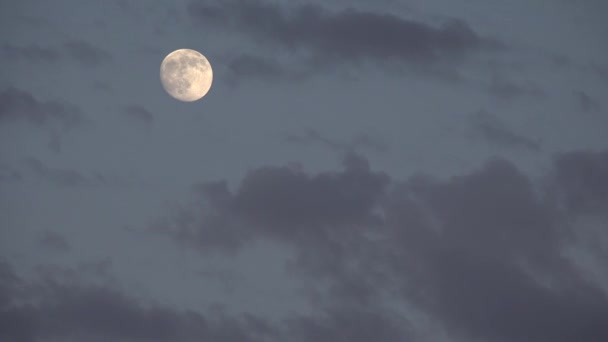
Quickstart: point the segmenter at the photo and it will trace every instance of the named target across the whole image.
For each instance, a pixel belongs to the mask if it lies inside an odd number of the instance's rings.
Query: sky
[[[19,342],[135,341],[442,342],[608,341],[608,156],[608,30],[606,1],[390,0],[185,0],[163,1],[26,0],[0,3],[0,340]],[[164,56],[179,48],[195,49],[207,57],[213,67],[213,83],[207,95],[197,102],[178,102],[163,90],[158,72]]]

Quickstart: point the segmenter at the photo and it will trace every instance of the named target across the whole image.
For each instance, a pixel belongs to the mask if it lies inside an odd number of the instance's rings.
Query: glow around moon
[[[180,101],[191,102],[198,100],[207,94],[211,86],[213,78],[213,74],[211,66],[207,58],[197,51],[189,49],[180,49],[172,52],[164,58],[161,64],[160,73],[161,82],[163,87],[169,95]]]

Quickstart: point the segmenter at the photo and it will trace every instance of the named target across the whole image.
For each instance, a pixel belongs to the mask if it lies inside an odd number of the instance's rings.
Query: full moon
[[[160,77],[163,87],[169,95],[180,101],[191,102],[198,100],[207,94],[212,84],[213,74],[211,66],[206,57],[197,51],[189,49],[179,49],[172,52],[165,57],[161,64],[160,71]]]

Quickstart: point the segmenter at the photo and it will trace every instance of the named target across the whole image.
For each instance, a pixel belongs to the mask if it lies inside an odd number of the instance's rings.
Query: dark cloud
[[[508,100],[512,100],[516,98],[525,97],[536,98],[544,96],[544,92],[536,85],[530,82],[518,83],[502,77],[495,77],[492,78],[490,83],[487,88],[488,92],[492,95],[500,99]]]
[[[23,177],[22,173],[18,170],[10,166],[11,165],[0,164],[0,182],[7,182],[20,181],[24,178]]]
[[[29,157],[23,160],[19,168],[17,168],[22,176],[21,180],[31,181],[35,183],[40,182],[44,182],[58,186],[65,187],[92,186],[114,186],[116,185],[125,186],[124,181],[117,177],[105,175],[97,172],[83,173],[74,169],[48,166],[46,163],[36,158]]]
[[[24,159],[18,166],[0,165],[0,181],[10,181],[43,182],[64,187],[89,186],[114,185],[122,181],[115,177],[107,177],[96,172],[88,174],[82,173],[76,170],[67,168],[51,167],[44,162],[36,158],[31,157]]]
[[[592,287],[581,286],[575,290],[554,290],[541,285],[513,265],[484,256],[456,250],[437,259],[434,265],[433,273],[436,277],[436,288],[430,293],[437,295],[435,314],[446,322],[449,328],[469,338],[496,341],[569,341],[577,340],[600,341],[608,337],[608,331],[604,323],[608,317],[608,307],[605,294]]]
[[[92,88],[96,91],[107,92],[111,92],[113,88],[108,84],[104,82],[100,81],[96,81],[92,83]]]
[[[194,1],[187,7],[192,19],[198,24],[210,26],[219,26],[238,30],[258,42],[265,43],[292,51],[312,54],[314,62],[325,64],[371,61],[384,64],[388,62],[402,62],[413,63],[419,66],[440,62],[451,63],[459,60],[470,53],[497,46],[496,42],[478,35],[464,21],[451,21],[437,27],[424,23],[402,18],[392,14],[371,12],[352,9],[332,11],[318,5],[298,5],[287,8],[273,3],[258,1]]]
[[[398,233],[391,263],[405,274],[405,296],[412,299],[445,324],[452,333],[468,338],[495,341],[568,341],[583,337],[600,340],[608,335],[608,330],[600,323],[608,317],[608,298],[599,288],[586,282],[584,276],[561,255],[562,247],[570,241],[563,213],[537,193],[532,183],[512,164],[503,160],[494,160],[472,174],[456,177],[444,182],[420,179],[407,182],[404,191],[410,188],[413,196],[401,200],[402,204],[394,204],[388,214]],[[548,286],[538,279],[550,279],[552,286]]]
[[[248,79],[252,78],[266,80],[277,80],[288,76],[288,71],[283,68],[279,62],[268,58],[247,54],[243,54],[233,58],[228,62],[227,67],[232,78],[231,82],[235,83],[240,79]]]
[[[36,63],[43,62],[47,63],[65,60],[75,61],[84,66],[93,67],[109,62],[113,59],[108,52],[85,41],[79,40],[65,42],[62,46],[42,46],[33,44],[21,46],[21,45],[6,43],[0,48],[0,56],[9,61],[24,61],[32,63]]]
[[[597,111],[602,108],[601,107],[600,103],[584,92],[582,91],[575,91],[574,94],[578,103],[579,104],[581,109],[585,112],[590,112]]]
[[[57,124],[64,128],[69,128],[83,122],[84,118],[80,110],[73,105],[56,101],[43,101],[39,100],[29,93],[25,91],[11,87],[3,90],[0,94],[0,123],[15,122],[21,121],[41,126]]]
[[[559,185],[558,193],[562,196],[566,206],[571,210],[578,213],[608,213],[608,151],[580,151],[561,154],[555,161],[555,173],[556,181]]]
[[[377,152],[387,152],[388,148],[387,144],[378,139],[366,134],[360,134],[356,136],[348,142],[340,142],[324,136],[316,130],[312,129],[308,129],[305,133],[300,135],[294,134],[287,135],[284,140],[287,142],[297,144],[306,144],[317,143],[339,152],[355,152],[361,149],[371,150]]]
[[[94,46],[87,42],[79,40],[71,41],[64,44],[64,48],[69,56],[74,60],[86,66],[97,66],[111,61],[111,57],[109,53],[98,47]]]
[[[364,158],[352,155],[346,160],[344,170],[310,175],[294,167],[265,167],[253,171],[231,192],[225,182],[209,183],[196,188],[202,199],[193,207],[184,206],[165,231],[179,240],[203,251],[209,251],[211,246],[236,250],[250,239],[264,238],[291,245],[296,253],[286,267],[296,272],[307,287],[309,298],[320,314],[306,317],[293,317],[289,320],[294,339],[327,341],[370,340],[367,331],[376,331],[375,340],[390,341],[411,339],[417,326],[402,315],[392,313],[396,306],[413,308],[428,316],[435,325],[457,340],[520,341],[565,341],[579,340],[602,341],[608,338],[608,290],[603,288],[562,254],[565,247],[573,246],[577,215],[602,215],[608,207],[607,152],[574,152],[556,156],[554,170],[540,188],[508,160],[493,159],[468,174],[441,181],[422,174],[400,182],[372,170]]]
[[[107,286],[85,284],[77,280],[66,281],[49,277],[27,282],[20,278],[10,266],[3,262],[0,266],[0,337],[4,341],[32,342],[37,341],[148,341],[152,342],[169,341],[265,341],[275,334],[274,330],[262,320],[251,315],[230,316],[220,313],[204,314],[148,304],[129,296],[117,289]]]
[[[77,126],[81,126],[90,122],[90,120],[84,116],[80,108],[65,102],[54,100],[43,101],[25,90],[9,87],[0,91],[0,124],[23,123],[29,124],[41,128],[47,132],[49,136],[47,146],[50,150],[56,153],[60,153],[62,149],[62,142],[63,134]]]
[[[112,272],[112,261],[110,257],[91,261],[79,262],[75,267],[70,267],[49,263],[44,263],[36,265],[34,269],[39,279],[39,282],[48,283],[76,284],[89,283],[99,283],[113,286],[117,284],[117,280]]]
[[[62,151],[63,147],[62,137],[56,132],[51,132],[49,138],[47,145],[48,148],[55,153],[59,153]]]
[[[34,178],[43,180],[61,186],[80,186],[89,184],[91,182],[84,175],[77,171],[69,169],[53,168],[49,167],[39,160],[35,158],[28,158],[24,163],[29,171],[33,174]]]
[[[534,151],[539,151],[541,147],[540,142],[516,133],[510,129],[494,115],[482,110],[474,114],[471,118],[474,133],[477,134],[487,142],[500,146],[507,147],[522,148]]]
[[[229,270],[225,269],[211,268],[196,272],[197,275],[205,278],[211,281],[217,282],[226,293],[232,294],[238,287],[244,285],[245,279],[241,275],[236,272]]]
[[[608,85],[608,66],[604,65],[600,65],[596,64],[591,66],[592,73],[597,76],[607,85]]]
[[[354,155],[350,155],[344,160],[345,170],[341,172],[331,172],[310,176],[291,167],[265,167],[251,171],[243,181],[235,194],[230,193],[225,182],[207,183],[196,187],[204,197],[204,205],[210,209],[201,216],[188,210],[181,211],[169,221],[161,223],[162,229],[176,236],[179,240],[204,246],[220,245],[224,247],[233,248],[252,235],[253,230],[248,225],[254,225],[259,233],[286,240],[317,241],[330,232],[325,229],[329,226],[346,231],[372,225],[380,219],[373,212],[377,195],[381,195],[389,180],[386,175],[370,171],[367,161]],[[200,230],[199,219],[203,219],[204,227]]]
[[[375,312],[367,310],[359,310],[355,309],[343,310],[338,309],[325,311],[318,317],[299,317],[291,319],[288,323],[292,335],[292,340],[296,342],[312,341],[325,342],[354,342],[377,341],[381,342],[400,341],[407,341],[410,339],[404,339],[407,335],[407,328],[402,319],[383,313]]]
[[[42,235],[39,240],[39,245],[43,248],[52,252],[56,252],[63,253],[70,251],[71,247],[66,238],[62,235],[56,232],[52,231],[45,231]]]
[[[129,118],[141,123],[147,124],[148,125],[154,123],[154,115],[144,107],[139,105],[129,105],[124,108],[124,114]]]
[[[43,47],[36,45],[21,46],[12,44],[4,43],[0,49],[2,58],[12,61],[19,61],[23,60],[34,63],[43,62],[55,62],[60,59],[61,56],[59,52],[54,49],[47,47]]]

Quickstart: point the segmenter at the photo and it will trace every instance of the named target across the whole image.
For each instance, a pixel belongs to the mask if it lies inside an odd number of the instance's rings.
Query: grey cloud
[[[586,93],[582,91],[575,91],[574,94],[578,103],[583,111],[586,112],[598,111],[601,107],[600,103]]]
[[[197,188],[202,198],[193,208],[185,206],[169,232],[180,242],[198,236],[228,235],[235,239],[198,240],[188,246],[207,251],[212,247],[225,247],[228,240],[235,252],[250,239],[264,238],[287,243],[294,248],[295,256],[286,266],[300,276],[311,292],[311,302],[321,314],[292,320],[295,339],[339,340],[366,336],[365,329],[381,331],[380,340],[403,340],[414,336],[415,324],[401,316],[391,317],[381,298],[418,310],[430,316],[435,325],[457,340],[522,341],[542,341],[603,340],[607,338],[608,302],[607,289],[602,289],[563,255],[563,248],[571,245],[577,215],[603,215],[608,205],[606,186],[606,151],[599,153],[579,151],[556,156],[554,175],[545,179],[545,186],[541,189],[509,161],[494,158],[470,173],[441,181],[422,174],[400,182],[371,169],[364,158],[353,156],[346,160],[344,171],[309,175],[300,170],[284,167],[264,167],[251,172],[234,191],[230,191],[225,182],[209,183]],[[364,330],[351,337],[348,328],[355,322]],[[320,281],[329,285],[324,291],[315,287]],[[395,322],[406,329],[393,329]]]
[[[254,170],[244,179],[232,200],[228,208],[232,214],[257,225],[262,229],[268,229],[271,234],[285,237],[286,239],[297,238],[294,234],[313,235],[324,234],[323,227],[328,225],[336,227],[373,223],[376,219],[373,211],[376,198],[381,195],[389,180],[385,174],[372,172],[364,159],[354,155],[349,155],[344,162],[345,170],[341,172],[330,172],[312,176],[283,167],[268,167]]]
[[[70,251],[71,247],[66,238],[62,235],[56,232],[52,231],[45,231],[42,235],[39,240],[39,245],[45,249],[54,252],[64,253]]]
[[[228,293],[232,293],[236,290],[238,286],[242,286],[246,280],[237,273],[230,270],[224,269],[206,269],[195,273],[198,275],[205,278],[216,282],[221,285],[222,290]]]
[[[237,1],[216,2],[208,1],[192,1],[188,7],[190,15],[195,22],[202,25],[215,25],[238,30],[257,41],[297,52],[311,52],[317,62],[332,63],[372,61],[381,63],[392,62],[404,62],[425,65],[439,62],[448,63],[458,60],[470,53],[495,47],[499,44],[476,33],[464,21],[453,21],[437,27],[420,22],[404,19],[391,14],[362,11],[351,9],[335,12],[317,5],[298,5],[288,9],[276,4],[259,1]]]
[[[608,85],[608,66],[604,65],[592,65],[591,67],[593,74],[598,76],[604,83]]]
[[[38,182],[40,181],[59,186],[69,187],[86,186],[113,186],[118,185],[125,186],[124,181],[117,177],[103,175],[97,172],[83,173],[73,169],[68,168],[54,167],[49,166],[44,162],[36,158],[31,157],[23,160],[19,168],[23,180]]]
[[[387,144],[379,139],[378,139],[366,134],[360,134],[356,136],[348,142],[340,142],[324,136],[314,129],[308,129],[305,133],[300,135],[294,134],[287,135],[284,140],[287,142],[297,144],[303,144],[318,143],[336,151],[343,152],[350,152],[357,151],[360,149],[366,149],[378,152],[386,152],[388,148]]]
[[[585,276],[563,257],[561,248],[570,242],[570,232],[576,228],[566,225],[572,219],[543,194],[538,194],[533,183],[510,162],[498,159],[489,162],[471,174],[455,177],[446,181],[439,181],[426,177],[412,178],[396,189],[386,213],[390,233],[387,239],[393,247],[383,246],[390,251],[382,264],[391,265],[394,281],[402,286],[403,299],[411,301],[442,324],[451,336],[461,336],[464,340],[513,341],[541,341],[602,340],[608,336],[608,330],[601,322],[608,318],[608,299],[603,291],[586,280]],[[549,279],[552,286],[545,285],[538,279]],[[557,189],[565,179],[550,186]]]
[[[48,47],[43,47],[36,45],[21,46],[12,44],[5,43],[1,49],[1,56],[5,59],[12,61],[26,60],[26,61],[35,63],[42,62],[55,62],[60,59],[60,53],[55,49]]]
[[[35,158],[28,158],[25,162],[27,169],[33,174],[35,178],[41,179],[61,186],[80,186],[90,184],[89,180],[79,172],[74,170],[69,169],[53,168],[49,167],[39,160]]]
[[[329,342],[357,342],[376,341],[380,342],[403,341],[409,341],[407,326],[402,319],[397,318],[385,313],[375,312],[367,310],[349,309],[335,309],[324,312],[318,317],[297,317],[289,320],[288,324],[291,329],[293,341],[300,342],[308,341]]]
[[[228,251],[233,251],[258,233],[287,241],[321,241],[328,233],[337,234],[325,228],[332,227],[345,231],[373,226],[379,219],[374,212],[375,198],[381,195],[389,180],[387,175],[370,171],[367,161],[355,155],[348,155],[344,161],[345,170],[341,172],[331,172],[310,176],[291,167],[265,167],[251,171],[241,183],[237,192],[233,194],[228,190],[226,182],[214,182],[197,185],[196,190],[204,197],[198,205],[207,209],[194,212],[187,207],[156,223],[154,229],[171,235],[183,243],[205,249],[216,247]],[[252,230],[250,225],[254,225],[257,231]]]
[[[146,124],[152,124],[154,121],[154,115],[144,107],[139,105],[129,105],[124,107],[124,113],[127,117],[139,122]]]
[[[51,132],[50,135],[49,140],[47,144],[48,148],[55,153],[59,153],[62,151],[63,147],[62,137],[56,132]]]
[[[536,85],[530,82],[518,83],[511,80],[496,76],[491,79],[490,83],[487,87],[487,91],[492,95],[498,98],[506,100],[512,100],[521,97],[527,97],[536,98],[544,96],[544,92]]]
[[[486,141],[499,146],[521,148],[527,149],[533,151],[539,151],[541,147],[540,142],[529,138],[515,132],[510,129],[494,115],[482,110],[474,114],[471,119],[474,132]]]
[[[36,265],[34,269],[41,283],[56,284],[71,284],[98,283],[116,286],[117,280],[112,272],[112,259],[108,257],[105,258],[89,261],[83,261],[72,267],[68,267],[51,263],[44,263]]]
[[[412,184],[416,189],[416,194],[431,210],[436,221],[442,228],[442,239],[449,241],[450,248],[462,248],[483,255],[498,255],[508,257],[512,254],[531,256],[543,253],[552,254],[557,238],[553,223],[553,212],[536,197],[531,182],[511,163],[501,159],[488,161],[481,169],[467,175],[455,177],[446,183]]]
[[[81,111],[73,105],[56,101],[43,101],[39,100],[29,93],[25,91],[11,87],[3,90],[0,94],[0,123],[15,122],[22,121],[41,126],[58,124],[64,128],[69,128],[78,125],[84,121],[84,117]]]
[[[602,340],[608,336],[608,330],[601,322],[608,318],[608,299],[603,291],[586,281],[584,275],[562,256],[562,247],[570,242],[570,218],[542,194],[537,193],[532,182],[512,164],[503,160],[494,160],[473,173],[442,182],[419,178],[406,182],[410,195],[395,203],[387,214],[396,231],[394,253],[390,259],[396,270],[404,273],[404,297],[412,299],[444,324],[449,331],[466,339],[478,339],[494,341],[543,341]],[[538,278],[550,279],[552,286],[545,286]],[[567,180],[563,179],[550,187],[556,188]],[[522,263],[530,269],[523,268]]]
[[[94,46],[87,42],[79,40],[71,41],[64,44],[64,48],[66,49],[69,56],[73,59],[77,61],[86,66],[97,66],[107,62],[111,61],[111,57],[109,53],[98,47]]]
[[[0,48],[0,56],[9,61],[25,61],[33,63],[46,62],[44,63],[57,62],[63,60],[68,60],[75,61],[84,66],[93,67],[110,62],[112,58],[108,52],[85,41],[81,40],[73,40],[67,42],[60,46],[43,46],[31,44],[23,46],[21,45],[6,43]]]
[[[96,91],[107,92],[111,92],[113,88],[108,84],[104,82],[100,81],[95,81],[94,83],[93,81],[92,88]]]
[[[243,54],[233,58],[229,61],[227,66],[235,82],[242,78],[253,78],[267,80],[273,80],[280,79],[286,76],[287,72],[278,62],[269,58],[247,54]]]
[[[42,161],[36,158],[31,157],[25,159],[20,163],[15,166],[5,165],[0,165],[0,181],[38,182],[42,181],[51,184],[68,187],[85,186],[113,185],[122,181],[114,177],[107,177],[98,173],[84,174],[76,170],[67,168],[51,167]]]
[[[0,267],[0,297],[2,305],[0,309],[0,336],[3,340],[28,342],[53,340],[72,341],[95,341],[99,340],[128,341],[235,341],[265,341],[276,332],[262,320],[251,315],[235,316],[227,316],[221,313],[203,314],[147,304],[109,286],[87,285],[75,279],[69,281],[47,278],[27,282],[20,278],[10,266],[4,263]]]
[[[468,338],[495,341],[568,341],[578,340],[600,341],[608,337],[608,330],[603,323],[608,319],[608,303],[604,294],[595,288],[582,285],[574,290],[555,290],[540,285],[516,267],[503,261],[457,250],[442,256],[435,261],[433,273],[436,278],[434,289],[429,291],[431,295],[436,295],[434,306],[436,316],[443,318],[451,329]]]
[[[1,164],[0,165],[0,182],[7,182],[20,181],[24,178],[20,170],[14,168],[9,165]]]
[[[43,101],[25,90],[9,87],[0,91],[0,124],[25,123],[42,128],[48,132],[49,138],[47,145],[49,149],[56,153],[62,152],[62,134],[77,126],[81,126],[91,121],[82,113],[81,109],[72,104],[60,101],[54,100]]]
[[[608,151],[579,151],[561,154],[555,161],[554,171],[557,184],[559,184],[558,193],[562,196],[567,208],[575,212],[590,213],[608,213]]]

